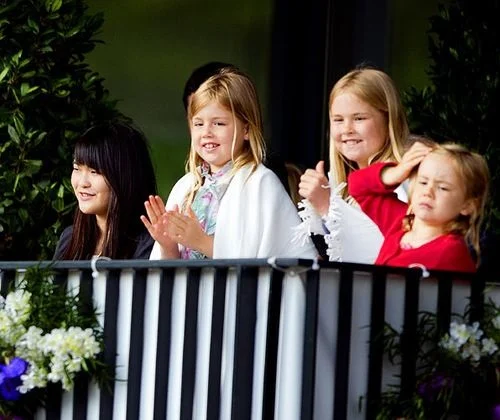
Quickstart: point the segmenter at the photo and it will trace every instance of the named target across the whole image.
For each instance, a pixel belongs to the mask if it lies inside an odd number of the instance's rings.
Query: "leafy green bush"
[[[473,2],[465,0],[454,0],[447,6],[440,5],[438,14],[430,19],[429,48],[431,63],[428,72],[432,85],[419,91],[413,87],[402,96],[408,111],[411,129],[415,133],[426,134],[439,141],[448,140],[457,141],[484,155],[488,161],[492,176],[491,199],[491,226],[493,231],[500,232],[500,190],[497,186],[500,182],[500,137],[498,125],[498,109],[500,109],[500,27],[497,20],[500,15],[500,2],[496,0],[488,0],[484,2]]]
[[[108,92],[103,86],[103,79],[85,63],[84,58],[100,42],[94,38],[103,24],[103,14],[88,15],[87,4],[82,0],[0,0],[0,250],[0,259],[9,260],[50,259],[62,227],[71,223],[71,215],[75,202],[68,180],[71,168],[73,143],[78,134],[95,122],[117,116],[116,103],[108,99]]]

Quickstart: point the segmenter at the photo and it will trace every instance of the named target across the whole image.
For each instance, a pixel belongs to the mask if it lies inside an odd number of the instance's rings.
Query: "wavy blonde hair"
[[[254,170],[265,158],[266,149],[263,134],[263,127],[260,103],[254,83],[247,75],[235,68],[225,67],[216,74],[205,81],[193,94],[187,112],[188,124],[190,128],[192,119],[203,107],[214,101],[232,113],[233,121],[239,120],[247,130],[248,140],[243,142],[242,150],[236,157],[232,152],[233,172],[248,164],[252,165]],[[199,168],[203,161],[191,145],[186,164],[186,172],[192,173],[195,178],[195,183],[183,205],[184,209],[191,205],[195,195],[203,183]],[[236,130],[233,137],[233,152],[236,138]]]
[[[466,215],[459,214],[456,219],[450,222],[445,229],[445,233],[453,233],[461,235],[471,244],[476,254],[478,264],[480,260],[480,232],[484,217],[486,205],[489,193],[490,175],[488,165],[484,157],[477,153],[471,151],[462,145],[452,142],[440,144],[430,141],[425,142],[434,149],[429,153],[441,154],[450,157],[454,163],[454,168],[464,187],[465,196],[465,200],[471,200],[472,205],[470,214]],[[403,219],[403,228],[406,232],[411,229],[413,223],[414,215],[411,211],[411,197],[413,190],[413,182],[411,182],[409,193],[409,214]]]
[[[332,88],[329,99],[329,113],[334,101],[340,94],[349,93],[354,95],[382,113],[387,124],[388,137],[381,150],[369,159],[369,164],[382,161],[389,161],[400,162],[409,133],[406,115],[399,93],[392,79],[385,72],[372,68],[365,67],[353,70],[342,77]],[[359,168],[355,162],[347,160],[335,147],[332,136],[330,131],[330,173],[336,185],[347,181],[347,177],[350,172]],[[346,188],[343,193],[345,199],[347,195]]]

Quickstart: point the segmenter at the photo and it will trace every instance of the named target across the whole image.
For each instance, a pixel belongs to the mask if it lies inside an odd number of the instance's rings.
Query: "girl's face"
[[[248,134],[242,122],[233,116],[230,111],[215,101],[212,101],[200,110],[197,114],[193,115],[190,125],[191,132],[192,146],[200,157],[209,164],[212,173],[216,172],[234,157],[235,158],[239,155],[242,149],[244,142],[248,140]],[[234,150],[233,147],[233,137],[234,139]]]
[[[81,165],[74,163],[71,178],[72,187],[77,198],[80,210],[85,214],[92,214],[101,220],[106,220],[111,192],[111,190],[104,176],[93,169],[85,165]]]
[[[456,168],[456,163],[451,157],[444,154],[431,152],[424,158],[419,167],[414,183],[411,198],[413,212],[417,218],[423,221],[428,225],[437,226],[444,226],[448,223],[454,220],[461,214],[465,215],[470,214],[471,206],[471,200],[467,200],[465,196],[464,182],[461,179]]]
[[[363,168],[368,166],[369,159],[382,149],[388,137],[388,130],[386,121],[384,115],[379,111],[353,94],[346,92],[336,96],[332,104],[330,111],[330,122],[331,138],[333,142],[333,146],[348,160],[356,162],[359,168]]]

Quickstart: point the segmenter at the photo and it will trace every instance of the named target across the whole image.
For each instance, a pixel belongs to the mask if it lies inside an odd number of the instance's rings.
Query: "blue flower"
[[[437,397],[441,390],[445,388],[451,388],[453,380],[445,375],[437,373],[436,373],[425,381],[420,383],[417,390],[418,394],[425,399],[429,401],[434,401]]]
[[[24,374],[28,366],[28,362],[21,358],[15,357],[6,365],[0,363],[0,394],[3,399],[13,401],[18,400],[21,394],[17,389],[21,384],[21,375]]]

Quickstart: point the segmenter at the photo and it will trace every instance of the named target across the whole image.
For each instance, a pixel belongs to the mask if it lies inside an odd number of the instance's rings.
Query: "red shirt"
[[[398,199],[393,187],[387,187],[381,181],[380,175],[383,168],[393,164],[387,163],[376,163],[364,169],[353,171],[348,178],[348,186],[349,194],[358,202],[362,209],[378,226],[384,236],[384,241],[377,258],[375,264],[407,267],[412,264],[422,264],[428,269],[433,269],[453,271],[476,272],[476,267],[463,236],[454,233],[444,234],[419,247],[407,249],[402,249],[400,245],[401,239],[404,233],[402,226],[402,221],[408,209],[408,205]]]

